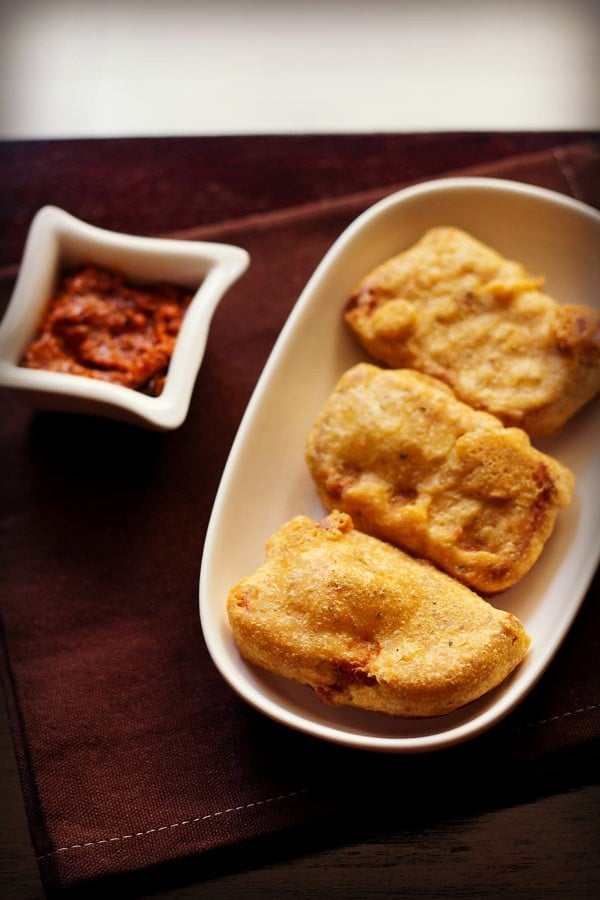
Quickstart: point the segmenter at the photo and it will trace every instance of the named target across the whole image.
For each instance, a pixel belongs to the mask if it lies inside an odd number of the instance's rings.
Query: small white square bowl
[[[227,244],[134,236],[110,231],[89,224],[56,207],[44,206],[34,217],[29,231],[15,288],[0,327],[0,385],[13,389],[35,408],[98,415],[157,430],[178,428],[186,418],[196,377],[203,358],[211,318],[224,293],[243,274],[249,263],[249,255],[244,249]],[[184,317],[161,394],[154,398],[134,389],[79,375],[21,367],[19,362],[26,347],[34,335],[63,270],[85,264],[119,271],[130,281],[139,283],[168,282],[183,286],[195,292]]]

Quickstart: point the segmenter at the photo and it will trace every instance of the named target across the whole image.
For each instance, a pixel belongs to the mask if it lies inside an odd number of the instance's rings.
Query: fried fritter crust
[[[457,399],[451,389],[436,379],[413,370],[387,370],[362,362],[345,373],[330,395],[306,439],[306,461],[326,509],[339,509],[351,515],[356,527],[428,559],[465,584],[487,594],[505,589],[522,577],[536,561],[554,527],[558,510],[570,502],[574,486],[573,474],[563,464],[534,448],[523,430],[505,427],[494,415],[474,410]]]
[[[443,715],[471,702],[501,683],[524,657],[530,642],[522,623],[510,613],[496,609],[467,588],[423,561],[417,560],[390,545],[355,530],[350,517],[336,511],[319,523],[303,516],[293,518],[268,540],[265,564],[230,590],[227,603],[229,619],[237,646],[245,659],[267,670],[313,688],[323,701],[334,706],[354,706],[402,717],[423,717]]]
[[[463,231],[448,226],[430,229],[414,246],[377,267],[360,282],[346,306],[345,320],[366,350],[377,360],[395,368],[412,367],[439,378],[452,387],[458,397],[475,408],[490,411],[508,425],[519,426],[533,436],[556,434],[567,420],[600,390],[600,312],[587,306],[562,305],[541,291],[544,279],[531,276],[520,263],[509,260]]]

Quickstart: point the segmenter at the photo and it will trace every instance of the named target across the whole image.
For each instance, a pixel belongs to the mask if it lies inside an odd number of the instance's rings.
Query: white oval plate
[[[600,403],[596,400],[569,423],[561,436],[537,444],[571,467],[577,479],[574,503],[560,514],[555,531],[534,568],[518,584],[497,597],[496,604],[518,615],[532,638],[532,647],[523,663],[503,684],[479,700],[447,716],[417,720],[400,719],[353,709],[326,707],[309,688],[290,683],[247,664],[238,653],[227,621],[226,598],[231,586],[262,564],[266,539],[297,513],[319,518],[325,515],[304,462],[304,442],[314,419],[341,373],[365,356],[342,321],[342,309],[354,285],[371,268],[415,242],[428,227],[441,224],[462,227],[506,255],[524,263],[532,272],[547,275],[546,291],[562,302],[598,304],[600,295],[600,213],[557,193],[513,182],[482,178],[453,178],[429,182],[394,193],[359,216],[336,241],[314,273],[285,324],[249,402],[224,471],[207,532],[200,575],[200,615],[205,640],[212,659],[226,681],[245,701],[280,723],[325,740],[359,748],[391,752],[419,752],[443,748],[469,739],[494,725],[522,700],[545,670],[563,640],[581,604],[600,557]]]

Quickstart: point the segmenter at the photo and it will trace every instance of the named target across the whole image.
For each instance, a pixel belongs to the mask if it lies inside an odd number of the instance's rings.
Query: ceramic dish
[[[229,589],[263,562],[265,540],[296,513],[319,518],[325,515],[304,462],[304,443],[312,422],[342,372],[365,357],[342,321],[342,308],[356,282],[371,268],[416,241],[428,227],[443,224],[461,227],[534,271],[547,275],[546,290],[563,302],[597,304],[600,296],[600,213],[561,195],[510,181],[475,178],[458,178],[430,182],[395,193],[366,211],[341,235],[312,276],[283,329],[252,396],[227,462],[207,533],[200,575],[200,614],[205,640],[214,662],[231,687],[250,704],[281,723],[317,737],[353,747],[390,752],[419,752],[443,748],[471,738],[494,725],[520,702],[542,675],[566,634],[580,606],[600,556],[600,404],[596,400],[574,418],[561,436],[537,444],[573,468],[577,482],[574,503],[560,514],[556,528],[540,559],[519,584],[496,597],[497,605],[518,615],[533,640],[525,662],[500,686],[477,701],[447,716],[417,720],[404,720],[352,709],[329,708],[310,689],[278,678],[247,664],[239,655],[227,622],[226,599]]]
[[[30,228],[15,288],[0,328],[0,385],[14,389],[36,408],[100,415],[159,430],[177,428],[186,417],[194,384],[203,356],[212,315],[223,294],[248,266],[249,257],[245,250],[225,244],[141,237],[112,232],[90,225],[55,207],[46,206],[37,213]],[[34,334],[45,306],[52,294],[61,270],[82,264],[89,264],[120,271],[131,281],[145,283],[163,281],[175,283],[195,291],[178,336],[163,390],[158,397],[149,396],[130,388],[73,374],[23,368],[18,365],[24,349]]]

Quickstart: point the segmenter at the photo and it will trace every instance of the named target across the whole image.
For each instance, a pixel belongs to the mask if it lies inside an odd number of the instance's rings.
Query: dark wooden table
[[[363,898],[390,897],[600,897],[600,789],[596,758],[576,758],[561,771],[541,771],[514,796],[500,796],[489,788],[495,778],[483,759],[474,777],[482,790],[468,786],[463,803],[436,803],[423,784],[424,807],[407,818],[388,808],[375,820],[342,824],[334,834],[316,828],[310,836],[289,834],[230,853],[216,854],[206,862],[169,867],[131,882],[125,895],[168,897],[316,897]],[[195,226],[221,222],[224,208],[231,219],[290,205],[332,199],[350,192],[401,183],[553,146],[557,142],[579,141],[582,135],[508,134],[493,135],[321,136],[29,142],[0,144],[0,183],[2,187],[0,270],[6,279],[16,272],[29,222],[39,206],[52,202],[100,226],[145,234],[179,233]],[[41,898],[43,892],[28,832],[11,739],[3,708],[0,717],[0,896],[4,898]]]

